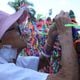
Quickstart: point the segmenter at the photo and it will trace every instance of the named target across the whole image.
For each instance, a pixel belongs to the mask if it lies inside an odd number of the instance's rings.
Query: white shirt
[[[11,58],[15,58],[15,55],[12,54],[16,51],[14,51],[9,49],[9,51],[7,47],[7,49],[3,48],[4,49],[0,49],[0,80],[46,80],[48,75],[49,74],[38,72],[37,71],[27,68],[23,68],[23,66],[18,66],[13,63],[8,63],[9,60],[10,62]],[[33,59],[32,57],[31,61]],[[29,60],[27,59],[25,59],[25,60]],[[26,66],[27,64],[27,63],[25,64]],[[36,64],[35,62],[34,66]],[[24,60],[23,62],[25,62]],[[30,60],[30,57],[29,59]],[[28,63],[29,64],[29,61]]]

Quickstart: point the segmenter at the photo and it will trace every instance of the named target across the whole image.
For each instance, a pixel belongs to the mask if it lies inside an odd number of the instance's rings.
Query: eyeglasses
[[[14,26],[10,28],[6,31],[7,35],[9,32],[12,32],[16,31],[16,33],[15,34],[20,36],[18,37],[25,42],[27,45],[27,42],[30,36],[30,31],[27,26],[26,28],[25,25],[14,25]],[[2,43],[3,42],[1,38],[0,43]],[[19,34],[17,34],[17,33],[18,33]]]
[[[21,32],[19,27],[17,26],[15,27],[10,28],[5,32],[10,32],[11,30],[11,32],[15,30],[16,31],[20,34],[18,35],[21,35]],[[0,38],[0,43],[2,43],[2,40]]]
[[[19,32],[20,36],[21,34],[21,32],[19,27],[17,26],[15,27],[10,28],[5,32],[7,32],[15,30],[18,32]]]

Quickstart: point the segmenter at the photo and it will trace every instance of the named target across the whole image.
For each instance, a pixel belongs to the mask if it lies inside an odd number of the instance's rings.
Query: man
[[[20,67],[13,63],[14,61],[16,64],[16,59],[20,50],[27,46],[27,41],[29,34],[27,30],[29,29],[27,27],[25,30],[26,23],[28,12],[26,9],[23,8],[21,9],[15,13],[11,15],[9,15],[9,14],[2,11],[0,11],[0,69],[1,67],[0,74],[0,80],[7,80],[5,79],[10,80],[45,80],[47,78],[48,74],[38,72],[28,68],[22,68],[20,65]],[[33,57],[26,57],[27,62],[30,63],[27,61],[31,60],[29,61],[31,62],[32,59],[32,62],[37,60],[38,60],[37,58]],[[34,66],[36,63],[34,62]],[[24,57],[23,60],[24,62]]]
[[[53,24],[50,29],[49,31],[48,38],[46,46],[45,50],[46,48],[46,53],[42,55],[48,58],[49,57],[53,54],[49,52],[53,51],[52,50],[52,48],[54,44],[56,37],[57,35],[61,46],[62,51],[62,55],[61,59],[62,69],[58,72],[60,73],[55,74],[57,75],[55,76],[50,80],[78,80],[78,64],[76,51],[75,51],[73,43],[72,32],[71,28],[63,26],[66,24],[71,23],[71,21],[69,17],[68,18],[68,13],[67,13],[63,11],[61,11],[55,18],[55,25]]]
[[[27,68],[22,68],[18,66],[14,65],[16,64],[11,63],[15,57],[13,57],[12,58],[12,54],[9,53],[11,56],[10,55],[7,61],[6,57],[5,59],[6,51],[5,53],[0,55],[0,61],[2,61],[0,65],[0,80],[7,80],[5,79],[10,80],[47,80],[45,79],[50,80],[79,80],[77,78],[78,73],[76,57],[75,55],[76,55],[73,45],[72,40],[71,29],[69,28],[65,28],[64,25],[65,24],[68,23],[70,23],[70,21],[65,12],[64,12],[66,14],[62,14],[64,13],[62,11],[59,15],[55,17],[56,23],[57,31],[59,35],[59,39],[62,47],[62,63],[63,67],[61,71],[56,75],[50,75],[45,73],[41,73]],[[22,15],[23,14],[25,10],[23,9],[22,9],[20,10],[14,14],[13,15],[9,15],[4,12],[0,12],[0,45],[1,49],[5,48],[9,49],[11,53],[12,53],[13,50],[16,49],[19,51],[23,48],[26,47],[26,37],[27,33],[26,35],[22,35],[22,33],[18,30],[20,29],[17,29],[21,27],[15,28],[17,27],[15,26],[12,27],[12,25],[20,19],[21,21]],[[23,18],[20,24],[19,22],[17,26],[23,25],[24,27],[24,20]],[[64,23],[63,25],[63,20],[64,22]],[[67,34],[68,36],[68,37],[66,36]],[[72,72],[75,71],[75,73]],[[7,46],[10,45],[12,46]],[[66,43],[66,47],[65,45]],[[15,52],[14,54],[16,54]],[[70,43],[67,43],[68,42]]]

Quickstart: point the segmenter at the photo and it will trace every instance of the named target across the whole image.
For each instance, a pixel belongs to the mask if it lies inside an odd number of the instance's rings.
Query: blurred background
[[[36,17],[39,13],[40,15],[41,13],[42,17],[46,18],[44,17],[50,16],[51,18],[55,17],[55,15],[59,13],[61,9],[62,10],[66,11],[73,10],[74,11],[76,18],[77,21],[80,25],[80,5],[79,7],[80,3],[80,0],[26,0],[33,4],[33,6],[32,6],[36,12]],[[11,1],[16,1],[14,0],[0,0],[0,10],[6,11],[7,12],[11,14],[15,12],[15,10],[7,3]]]

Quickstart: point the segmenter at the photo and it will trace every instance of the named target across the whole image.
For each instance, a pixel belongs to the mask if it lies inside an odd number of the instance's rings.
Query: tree
[[[39,18],[46,19],[46,16],[44,16],[41,14],[37,14],[37,20],[41,19]]]
[[[69,14],[70,18],[75,18],[75,15],[72,9],[71,11],[70,9]]]
[[[20,7],[27,6],[32,6],[34,5],[26,0],[16,0],[13,2],[9,2],[7,3],[17,11]]]
[[[35,16],[36,12],[33,8],[29,8],[28,6],[34,6],[34,5],[26,0],[16,0],[13,2],[8,2],[9,5],[17,11],[18,10],[22,7],[27,6],[29,10],[29,12],[28,12],[30,16],[30,19],[28,20],[32,21],[35,20]]]

